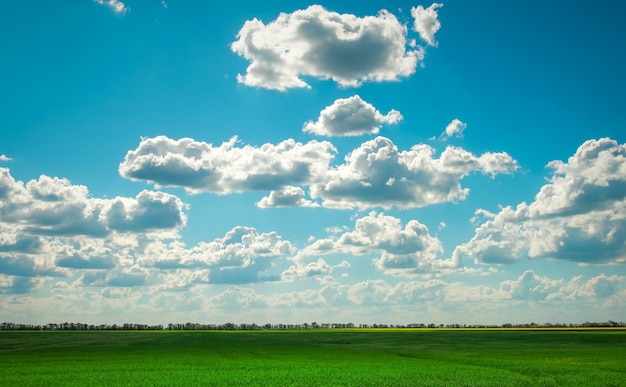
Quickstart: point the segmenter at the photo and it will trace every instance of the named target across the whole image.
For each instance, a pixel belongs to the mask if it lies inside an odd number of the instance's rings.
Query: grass
[[[626,386],[626,363],[623,359],[626,348],[626,331],[589,331],[435,330],[377,331],[323,330],[318,331],[278,332],[273,331],[243,332],[0,332],[0,385],[14,386],[65,385],[140,385],[309,386],[520,386],[534,385],[555,386]]]

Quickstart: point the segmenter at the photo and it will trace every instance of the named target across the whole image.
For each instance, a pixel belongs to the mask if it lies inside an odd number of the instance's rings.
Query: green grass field
[[[249,386],[516,386],[536,385],[557,386],[626,386],[626,331],[610,331],[411,330],[397,331],[320,330],[291,332],[262,331],[258,332],[195,332],[191,331],[173,332],[0,332],[0,384],[9,386],[106,385],[200,385]]]

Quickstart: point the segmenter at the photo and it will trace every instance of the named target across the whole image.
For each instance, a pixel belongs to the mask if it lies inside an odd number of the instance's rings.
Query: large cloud
[[[121,176],[135,180],[145,180],[160,186],[183,186],[189,193],[209,192],[221,194],[257,190],[279,190],[286,186],[306,184],[328,169],[328,165],[337,150],[328,142],[313,141],[303,144],[290,139],[275,145],[266,143],[260,147],[248,146],[236,147],[236,137],[216,148],[210,144],[187,138],[173,140],[163,136],[152,138],[144,138],[136,150],[128,152],[119,169]]]
[[[256,18],[245,22],[231,48],[234,52],[251,62],[245,75],[238,75],[239,82],[252,86],[280,90],[295,88],[310,87],[301,77],[308,76],[323,79],[332,79],[343,86],[357,86],[364,81],[392,81],[413,73],[419,60],[423,57],[423,49],[411,47],[407,39],[407,28],[398,21],[395,16],[382,9],[377,16],[358,17],[354,15],[331,12],[318,5],[313,5],[303,10],[298,10],[292,13],[281,13],[276,20],[266,24]]]
[[[530,205],[524,202],[514,208],[507,206],[495,215],[482,211],[489,218],[476,231],[474,237],[467,243],[456,248],[455,255],[471,257],[482,263],[509,263],[525,257],[534,258],[553,258],[585,263],[626,263],[626,145],[607,138],[590,140],[582,144],[568,162],[554,161],[547,165],[555,171],[547,184],[542,187]]]
[[[121,176],[135,180],[144,180],[159,186],[179,186],[191,193],[208,192],[223,194],[256,190],[270,191],[270,195],[257,202],[258,207],[315,206],[319,204],[305,198],[305,191],[299,186],[309,186],[311,199],[320,199],[326,208],[365,208],[384,207],[413,208],[444,202],[453,202],[465,199],[470,189],[460,187],[460,179],[475,171],[494,176],[500,173],[509,173],[517,169],[517,163],[507,153],[487,153],[477,156],[459,147],[447,147],[438,159],[434,157],[435,149],[421,143],[406,151],[400,151],[388,138],[378,137],[364,143],[346,156],[345,163],[334,167],[329,166],[336,150],[331,143],[313,141],[303,144],[290,139],[276,145],[265,144],[260,147],[246,146],[236,147],[234,139],[217,147],[190,139],[173,140],[163,136],[152,138],[144,138],[137,149],[128,152],[119,169]]]
[[[358,95],[343,99],[337,99],[332,105],[328,106],[321,111],[319,117],[316,122],[310,121],[306,122],[303,127],[303,132],[310,132],[317,135],[330,136],[356,136],[366,134],[377,134],[383,124],[394,124],[402,120],[402,115],[397,110],[392,110],[385,115],[381,113],[370,104],[361,99]]]
[[[36,180],[32,180],[25,184],[14,179],[7,168],[0,168],[0,224],[19,226],[22,233],[20,237],[22,241],[15,244],[28,244],[24,239],[31,235],[87,235],[103,237],[113,231],[124,231],[143,232],[162,229],[172,229],[184,226],[187,216],[183,213],[184,205],[180,199],[175,196],[161,192],[143,191],[134,198],[118,197],[111,199],[99,199],[90,197],[87,187],[80,185],[74,185],[67,179],[42,175]]]
[[[499,173],[509,173],[517,169],[517,163],[507,153],[486,153],[478,157],[459,147],[447,147],[438,159],[434,157],[434,148],[424,144],[415,145],[409,151],[400,151],[392,141],[382,136],[366,142],[346,156],[345,163],[329,171],[324,181],[311,185],[311,198],[323,198],[323,206],[335,208],[370,208],[378,206],[388,208],[395,205],[400,208],[420,207],[443,202],[454,202],[465,199],[470,189],[460,187],[460,179],[475,171],[494,176]]]
[[[400,219],[380,213],[372,212],[367,215],[356,220],[354,229],[330,238],[316,240],[302,250],[299,254],[298,260],[302,269],[308,267],[303,264],[307,257],[312,256],[344,253],[342,254],[360,255],[375,254],[379,256],[372,261],[377,268],[393,275],[408,275],[454,268],[458,267],[458,262],[438,259],[443,250],[442,242],[435,237],[431,236],[427,227],[415,220],[411,220],[403,226]]]

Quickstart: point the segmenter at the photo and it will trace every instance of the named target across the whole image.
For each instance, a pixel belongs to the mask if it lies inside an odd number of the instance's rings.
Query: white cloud
[[[338,254],[364,255],[375,254],[380,255],[372,261],[374,266],[388,274],[397,275],[409,275],[457,268],[459,263],[438,258],[443,251],[442,243],[435,237],[431,236],[427,227],[415,220],[411,220],[403,226],[400,219],[371,211],[367,216],[357,219],[353,230],[325,239],[315,240],[299,252],[298,262],[306,261],[306,257],[319,255]]]
[[[590,303],[619,301],[618,299],[623,295],[626,282],[626,277],[617,275],[609,276],[602,274],[585,281],[582,276],[577,276],[568,281],[564,279],[553,279],[538,274],[531,270],[527,270],[517,278],[513,280],[504,280],[496,287],[483,285],[477,286],[469,286],[458,283],[448,285],[443,289],[446,302],[455,303],[464,303],[473,302],[485,304],[503,302],[509,303],[528,302],[537,302],[558,307],[563,302],[581,301]]]
[[[392,110],[385,115],[381,113],[372,105],[364,101],[357,95],[348,98],[338,99],[331,105],[322,110],[316,122],[310,121],[306,122],[303,127],[303,131],[324,136],[356,136],[366,134],[378,134],[383,124],[394,124],[402,121],[402,115],[397,110]]]
[[[291,282],[298,278],[302,278],[320,276],[331,274],[333,272],[333,268],[324,260],[320,258],[315,262],[311,262],[307,264],[303,265],[297,265],[291,266],[286,270],[282,273],[281,277],[284,281]]]
[[[411,13],[414,18],[414,23],[413,30],[419,33],[420,37],[430,45],[435,47],[438,44],[434,36],[441,27],[441,24],[438,18],[437,9],[444,5],[441,3],[434,3],[426,9],[421,5],[411,8]]]
[[[388,138],[379,137],[366,142],[346,156],[345,163],[334,167],[329,166],[337,151],[331,143],[313,141],[303,144],[290,139],[275,145],[266,143],[260,147],[248,146],[236,147],[236,138],[217,147],[187,138],[175,140],[161,136],[153,138],[143,138],[137,150],[129,151],[118,169],[121,175],[132,180],[144,180],[159,186],[181,186],[191,193],[210,192],[220,194],[259,190],[271,191],[270,195],[257,202],[258,207],[302,206],[313,207],[319,204],[305,198],[304,186],[308,186],[311,199],[322,199],[322,206],[332,208],[367,208],[382,207],[415,208],[445,202],[464,200],[470,189],[460,187],[460,179],[475,171],[494,176],[501,173],[510,173],[517,169],[517,162],[505,153],[487,153],[477,156],[459,147],[447,147],[438,159],[434,158],[435,149],[421,143],[402,153]]]
[[[382,280],[371,280],[371,279],[352,285],[347,291],[347,299],[351,302],[357,305],[379,305],[410,304],[414,305],[421,300],[432,299],[439,297],[432,292],[444,287],[446,283],[438,279],[421,282],[414,281],[408,282],[400,282],[394,285],[390,285]]]
[[[186,269],[194,270],[210,269],[201,273],[203,278],[180,271],[170,280],[177,281],[177,285],[171,287],[181,287],[180,275],[185,276],[186,280],[185,286],[192,282],[217,283],[249,283],[262,281],[279,280],[278,274],[272,275],[267,273],[277,259],[285,259],[293,253],[294,249],[290,242],[283,240],[276,232],[259,233],[255,228],[239,226],[227,232],[223,238],[217,238],[210,242],[201,242],[189,249],[179,242],[167,244],[157,241],[146,246],[142,255],[138,260],[138,264],[144,267],[167,270]]]
[[[129,11],[131,9],[122,2],[118,0],[92,0],[99,4],[104,5],[105,5],[111,8],[115,13],[122,14],[122,15]]]
[[[476,229],[474,237],[467,243],[456,248],[454,255],[474,258],[477,263],[511,263],[525,257],[534,258],[553,258],[585,263],[626,263],[626,146],[608,138],[586,141],[567,162],[555,161],[547,164],[554,172],[548,183],[542,187],[530,205],[524,202],[514,208],[507,206],[497,214],[491,214],[485,222]]]
[[[469,189],[460,187],[460,179],[475,171],[493,176],[499,173],[510,173],[517,169],[517,162],[505,153],[486,153],[478,157],[460,147],[447,147],[438,160],[434,156],[434,148],[424,144],[415,145],[408,151],[400,151],[392,141],[381,136],[366,142],[346,156],[345,163],[329,170],[324,179],[311,185],[310,197],[323,199],[322,206],[334,208],[371,208],[379,206],[385,208],[396,206],[400,208],[421,207],[438,203],[464,200],[469,193]]]
[[[305,194],[304,190],[299,187],[287,186],[282,189],[270,192],[269,196],[265,197],[255,204],[260,208],[281,207],[319,207],[320,205],[304,198]]]
[[[231,46],[231,50],[251,62],[245,75],[238,75],[238,81],[249,86],[280,90],[295,88],[310,87],[301,76],[309,76],[321,79],[331,79],[343,86],[357,86],[365,81],[393,81],[412,74],[423,55],[422,48],[411,48],[407,46],[407,28],[398,21],[395,16],[382,9],[377,16],[358,17],[354,15],[331,12],[318,5],[313,5],[303,10],[298,10],[292,13],[281,13],[276,20],[266,24],[256,18],[245,22],[237,35],[237,39]]]
[[[329,142],[313,141],[303,144],[290,139],[275,145],[266,143],[260,147],[248,146],[236,147],[236,137],[218,147],[188,138],[173,140],[163,136],[152,138],[144,138],[136,150],[128,152],[124,160],[119,167],[119,171],[122,176],[133,180],[144,180],[159,186],[176,186],[183,187],[190,193],[210,192],[221,194],[258,190],[282,190],[287,186],[295,186],[308,183],[327,170],[336,150]]]
[[[455,118],[447,125],[445,130],[440,137],[445,140],[452,137],[463,138],[463,133],[467,126],[467,124]]]
[[[5,162],[12,161],[12,159],[7,156],[3,154],[0,154],[0,162]]]
[[[67,179],[42,175],[36,180],[32,180],[24,184],[11,176],[9,169],[0,168],[0,223],[19,226],[22,233],[29,235],[81,235],[104,236],[113,231],[126,231],[143,232],[162,229],[173,229],[184,226],[186,222],[186,215],[182,212],[185,206],[176,196],[160,192],[143,191],[134,198],[117,197],[113,199],[99,199],[90,197],[87,187],[80,185],[74,185]]]

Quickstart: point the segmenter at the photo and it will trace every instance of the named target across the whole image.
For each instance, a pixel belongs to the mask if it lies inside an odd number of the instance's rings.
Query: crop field
[[[14,386],[73,385],[151,385],[296,386],[519,386],[535,385],[556,386],[626,386],[626,330],[558,331],[512,330],[327,330],[282,332],[272,331],[190,331],[130,332],[60,331],[0,332],[0,385]]]

